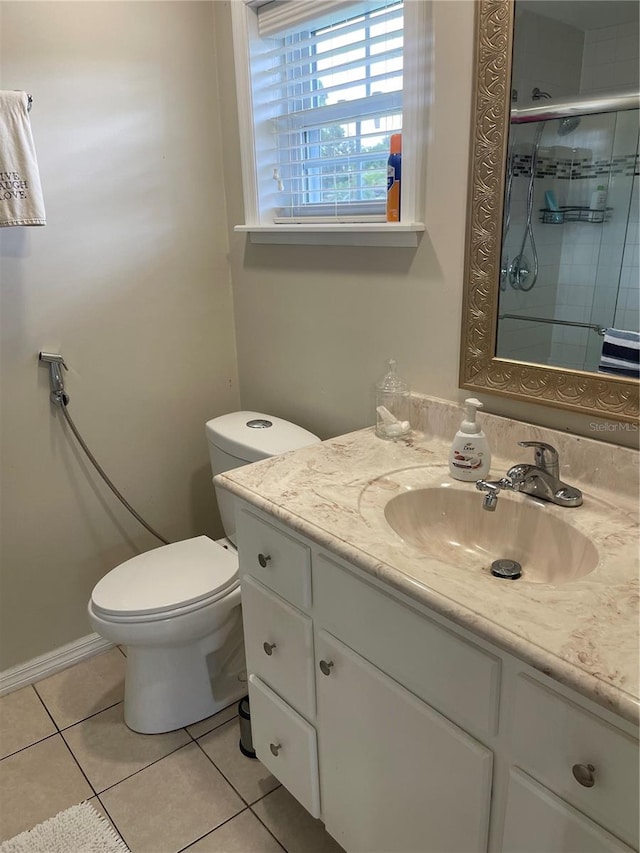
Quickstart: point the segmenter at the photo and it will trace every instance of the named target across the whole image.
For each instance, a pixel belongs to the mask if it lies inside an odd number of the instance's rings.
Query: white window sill
[[[410,224],[381,222],[383,223],[325,223],[262,225],[239,225],[234,227],[234,232],[248,232],[252,243],[263,244],[325,245],[403,247],[417,247],[419,239],[419,234],[425,230],[425,223],[415,222]]]

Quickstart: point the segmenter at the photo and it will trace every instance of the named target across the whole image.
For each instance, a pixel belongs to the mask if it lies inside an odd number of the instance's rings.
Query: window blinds
[[[307,217],[360,219],[364,216],[383,218],[386,196],[386,168],[390,135],[402,129],[403,47],[403,2],[328,2],[324,0],[291,0],[264,4],[258,10],[258,24],[261,34],[260,49],[252,54],[252,86],[255,116],[268,125],[270,142],[262,148],[261,161],[273,174],[277,216],[288,220]]]

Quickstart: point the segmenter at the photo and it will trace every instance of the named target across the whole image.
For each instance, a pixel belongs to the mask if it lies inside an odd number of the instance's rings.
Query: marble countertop
[[[555,584],[527,582],[526,571],[518,582],[496,580],[480,562],[461,559],[458,566],[434,558],[396,534],[385,520],[384,507],[391,497],[409,489],[446,484],[457,489],[475,491],[475,483],[460,483],[450,478],[446,463],[450,444],[435,436],[414,432],[410,439],[391,443],[378,438],[372,427],[218,475],[215,483],[269,513],[287,525],[394,588],[521,658],[527,663],[636,724],[640,718],[638,631],[638,515],[633,495],[617,495],[562,475],[564,479],[584,490],[584,505],[573,510],[544,503],[539,511],[555,515],[589,536],[599,553],[599,564],[590,574],[565,583]],[[520,459],[493,459],[491,477],[502,477],[509,466]],[[501,500],[532,501],[530,497],[502,493],[494,517],[500,519]]]

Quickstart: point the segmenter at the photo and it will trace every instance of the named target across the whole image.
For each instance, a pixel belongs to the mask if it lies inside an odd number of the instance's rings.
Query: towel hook
[[[27,93],[28,101],[27,107],[27,111],[30,112],[33,103],[33,99],[32,95]]]

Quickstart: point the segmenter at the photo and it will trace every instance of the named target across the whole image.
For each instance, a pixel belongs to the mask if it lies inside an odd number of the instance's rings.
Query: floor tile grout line
[[[230,817],[221,822],[219,825],[208,831],[201,836],[191,842],[187,845],[179,849],[176,853],[183,853],[203,839],[220,829],[225,825],[247,811],[250,811],[250,807],[246,806],[245,807]]]
[[[120,700],[106,707],[94,712],[83,718],[77,721],[64,726],[59,730],[62,732],[66,731],[97,716],[102,713],[115,707],[118,705],[123,705],[125,700]]]
[[[252,807],[249,807],[250,811],[259,822],[269,833],[274,839],[281,848],[287,853],[288,853],[287,849],[281,841],[277,837],[267,824],[261,819],[259,815],[254,812]],[[270,795],[268,794],[273,793],[274,792],[268,792],[270,793],[265,795],[265,797]],[[255,802],[261,802],[260,801]]]
[[[49,709],[45,699],[40,694],[37,689],[37,682],[32,685],[39,699],[56,728],[58,732],[61,732],[87,720],[119,704],[123,704],[123,698],[99,710],[95,711],[80,719],[65,725],[59,725],[56,721],[52,713]]]
[[[126,840],[123,834],[117,826],[110,813],[107,806],[102,800],[102,795],[116,787],[121,783],[131,778],[156,763],[184,748],[195,743],[198,747],[200,751],[210,762],[237,795],[241,801],[242,807],[239,811],[197,839],[195,839],[186,846],[178,850],[177,853],[181,853],[202,839],[215,831],[244,812],[249,810],[260,823],[264,826],[257,815],[251,809],[252,804],[248,803],[240,793],[215,763],[207,754],[193,737],[187,733],[191,738],[191,743],[187,743],[182,745],[166,755],[149,764],[117,783],[95,794],[107,814],[121,836]],[[283,850],[286,850],[266,825],[265,827],[274,838]],[[253,803],[259,802],[274,791],[269,791]],[[233,721],[233,717],[232,720],[226,721],[222,725]],[[278,787],[282,787],[279,783]],[[220,728],[221,726],[215,727]]]
[[[50,734],[16,750],[13,752],[1,757],[0,762],[17,755],[22,752],[29,749],[34,746],[38,745],[49,739],[61,734],[61,732],[57,731]]]
[[[233,790],[240,798],[246,807],[250,807],[250,805],[233,783],[229,779],[221,769],[215,762],[211,756],[210,757],[196,739],[195,743],[202,753]]]
[[[201,751],[225,780],[232,788],[247,806],[249,809],[254,804],[260,801],[282,785],[279,781],[278,784],[275,788],[263,795],[253,802],[248,802],[238,789],[231,781],[210,755],[209,756],[197,740],[196,742]]]
[[[190,842],[188,845],[180,849],[177,853],[181,853],[208,835],[220,828],[234,818],[246,811],[251,811],[251,807],[244,799],[219,769],[204,752],[200,746],[200,751],[207,757],[229,785],[238,795],[242,803],[242,808],[237,812],[206,833]],[[110,813],[106,805],[102,800],[102,794],[116,787],[120,781],[98,793],[95,794],[102,806],[117,830],[126,842],[126,838],[120,830]],[[145,767],[122,780],[129,779],[151,766],[164,759],[160,758]],[[191,745],[191,743],[186,743],[177,748],[162,758],[166,758],[183,748]],[[192,743],[198,744],[196,740],[192,738]]]
[[[31,684],[31,686],[43,707],[45,711],[51,720],[56,729],[59,734],[60,728],[57,723],[49,709],[46,703],[40,694],[37,689],[37,683]]]
[[[96,793],[98,797],[111,790],[121,783],[130,779],[142,772],[186,747],[191,746],[191,742],[187,742],[176,747],[169,752],[130,774],[117,782],[110,785]]]
[[[51,678],[64,672],[70,672],[77,667],[87,663],[104,654],[107,654],[115,649],[119,651],[126,660],[126,654],[117,645],[113,645],[106,649],[98,651],[93,654],[89,657],[75,662],[67,666],[52,676],[47,676],[31,684],[44,708],[59,732],[94,716],[124,701],[125,700],[121,699],[104,708],[94,712],[83,718],[63,726],[58,725],[44,698],[38,690],[38,685]]]
[[[173,730],[176,732],[184,731],[191,740],[176,747],[164,755],[152,761],[148,764],[109,786],[103,789],[97,790],[90,781],[83,770],[83,774],[91,786],[96,796],[99,796],[115,787],[122,782],[131,778],[149,767],[150,767],[167,757],[173,754],[183,748],[197,742],[197,741],[187,730],[185,726],[185,728]],[[77,723],[72,724],[64,729],[51,734],[49,737],[54,737],[56,734],[60,734],[67,748],[71,753],[76,763],[82,771],[82,767],[78,759],[75,755],[71,746],[64,737],[64,733],[75,726],[86,721],[82,720]],[[228,722],[232,722],[234,718],[230,720],[226,721],[210,731],[214,731],[224,725]],[[87,717],[86,720],[96,716],[103,712],[101,711]],[[102,709],[105,711],[122,703],[115,703],[108,708]],[[248,808],[249,804],[239,795]],[[212,762],[218,771],[221,772],[214,762]],[[236,790],[226,778],[224,777],[234,790]],[[200,751],[204,752],[201,747],[200,746]],[[206,757],[210,760],[208,756],[204,753]],[[46,737],[42,740],[48,739]],[[28,746],[23,749],[29,748]],[[203,737],[207,735],[202,735]],[[211,732],[206,733],[210,734]]]
[[[235,715],[227,720],[225,720],[216,725],[211,729],[201,733],[195,736],[188,731],[188,726],[184,726],[190,736],[194,741],[205,737],[228,723],[238,719],[239,715],[235,713]],[[189,726],[197,725],[197,723],[192,723],[194,724],[189,724]]]
[[[115,829],[120,836],[125,842],[129,848],[129,845],[123,833],[112,816],[107,807],[102,801],[100,794],[96,794],[96,798],[104,810]]]
[[[65,732],[98,715],[123,703],[116,702],[66,726],[60,728],[49,709],[44,699],[33,684],[34,691],[55,729],[51,734],[24,747],[5,757],[9,757],[57,735],[61,736],[62,742],[83,776],[94,796],[101,805],[109,819],[122,837],[122,833],[110,813],[102,799],[103,795],[118,785],[173,754],[195,742],[199,750],[219,773],[225,781],[238,796],[242,806],[236,814],[202,836],[203,837],[212,833],[234,818],[246,811],[250,811],[265,828],[274,839],[280,848],[285,850],[282,844],[271,831],[252,810],[252,807],[278,788],[268,792],[252,802],[247,801],[215,762],[204,750],[198,742],[219,729],[234,722],[239,718],[237,714],[215,725],[210,729],[197,735],[192,734],[184,727],[176,731],[184,731],[189,740],[157,759],[115,783],[102,790],[98,791],[85,772],[79,760],[75,755],[71,746],[64,736]],[[185,850],[201,839],[197,839],[181,850]]]
[[[184,731],[189,736],[190,742],[185,743],[168,753],[164,756],[154,761],[122,780],[98,792],[84,771],[80,763],[74,754],[72,749],[64,737],[63,731],[57,731],[35,743],[39,743],[45,740],[55,737],[59,735],[63,743],[88,784],[94,796],[98,801],[116,830],[126,843],[126,838],[109,811],[102,799],[102,795],[116,787],[121,782],[131,778],[147,768],[182,749],[187,746],[196,743],[199,749],[221,775],[229,785],[237,794],[242,804],[242,808],[229,818],[185,847],[181,848],[177,853],[182,853],[187,850],[203,838],[219,829],[227,823],[246,811],[249,811],[269,833],[281,849],[286,852],[286,848],[270,829],[251,808],[278,789],[276,788],[268,792],[258,799],[250,803],[245,799],[210,757],[203,749],[198,742],[185,728]],[[222,726],[232,722],[236,718],[231,718],[210,731],[214,731]],[[85,797],[84,802],[92,798],[90,797]],[[200,736],[205,738],[206,734]],[[30,747],[25,747],[22,749],[27,749]],[[24,751],[19,749],[17,752]]]
[[[67,731],[119,705],[123,704],[122,700],[113,703],[66,725],[59,725],[48,707],[47,702],[38,690],[37,683],[31,685],[40,704],[44,709],[54,728],[50,734],[31,743],[2,758],[8,758],[60,734],[62,743],[88,785],[89,791],[83,801],[88,801],[94,797],[120,836],[126,841],[125,837],[103,801],[103,796],[123,782],[193,743],[197,744],[198,750],[203,754],[238,797],[239,810],[233,815],[179,851],[186,850],[230,821],[247,811],[253,815],[275,841],[279,849],[286,850],[280,841],[252,810],[252,805],[256,804],[278,788],[264,794],[252,803],[246,799],[204,750],[198,741],[212,734],[227,725],[231,725],[238,720],[238,713],[215,724],[209,729],[196,735],[188,731],[186,726],[175,731],[183,731],[189,740],[121,780],[100,791],[92,782],[65,736]],[[124,651],[118,647],[121,654],[126,658]]]
[[[4,756],[0,756],[0,762],[17,754],[50,738],[86,721],[92,717],[97,715],[103,712],[100,711],[66,727],[60,728],[48,708],[45,702],[35,688],[35,684],[29,685],[33,688],[37,697],[56,730],[48,735],[37,739]],[[103,710],[104,711],[108,710],[116,705],[122,703],[114,703],[114,705],[109,706]]]
[[[88,784],[93,792],[93,795],[97,795],[97,792],[71,749],[63,736],[62,731],[59,734],[63,744],[66,748]]]
[[[248,807],[252,809],[255,805],[263,800],[275,791],[283,787],[282,783],[277,780],[278,782],[277,786],[271,790],[261,796],[250,804]],[[276,778],[278,777],[273,777]]]
[[[224,821],[219,825],[185,847],[181,848],[177,853],[183,853],[207,836],[211,835],[226,824],[238,817],[242,814],[247,811],[252,815],[269,834],[283,851],[288,852],[280,840],[276,837],[272,831],[253,810],[251,806],[247,806],[231,817]],[[273,790],[263,796],[258,802],[273,793]]]

